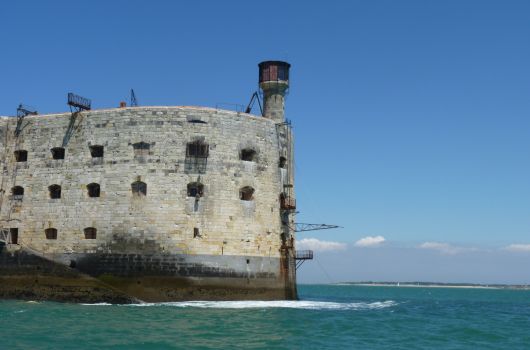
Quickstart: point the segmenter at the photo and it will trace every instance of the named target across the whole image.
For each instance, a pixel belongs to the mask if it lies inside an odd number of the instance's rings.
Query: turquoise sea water
[[[513,290],[391,287],[373,287],[338,285],[301,285],[299,289],[301,301],[253,302],[198,302],[126,305],[93,305],[0,301],[0,349],[186,349],[190,348],[207,349],[233,348],[256,349],[451,349],[530,349],[530,291]]]

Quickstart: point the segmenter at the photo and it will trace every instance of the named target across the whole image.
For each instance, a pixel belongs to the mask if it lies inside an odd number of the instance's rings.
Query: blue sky
[[[316,248],[318,262],[307,263],[300,271],[300,281],[327,281],[322,269],[337,280],[382,279],[420,279],[530,282],[530,159],[530,3],[526,1],[266,1],[198,1],[192,2],[154,1],[19,1],[0,3],[0,115],[13,115],[19,102],[33,106],[42,113],[65,111],[66,92],[73,91],[93,99],[94,109],[118,105],[133,87],[141,105],[195,105],[214,106],[224,103],[245,105],[257,87],[257,62],[268,59],[288,60],[292,65],[291,90],[287,100],[287,117],[293,121],[296,135],[296,167],[299,222],[338,223],[343,229],[299,234],[303,246]],[[379,237],[366,246],[354,244],[364,237]],[[362,273],[357,267],[364,264],[371,266]]]

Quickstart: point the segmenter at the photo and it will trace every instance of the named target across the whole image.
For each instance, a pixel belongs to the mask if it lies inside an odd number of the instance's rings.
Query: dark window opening
[[[149,154],[150,147],[151,145],[142,141],[143,142],[140,142],[133,144],[133,147],[135,156],[144,156]]]
[[[18,150],[14,152],[15,158],[17,163],[18,162],[25,162],[27,161],[27,157],[28,153],[26,150]]]
[[[240,189],[240,199],[246,201],[251,201],[255,198],[253,198],[254,190],[252,187],[246,186],[248,187],[242,187],[244,188]]]
[[[55,147],[57,148],[52,148],[51,151],[53,159],[59,160],[60,159],[64,159],[65,157],[65,149],[61,147]]]
[[[88,196],[91,197],[100,197],[100,185],[96,183],[92,183],[87,185]]]
[[[96,239],[97,231],[97,229],[93,227],[88,227],[84,229],[85,240],[86,239]]]
[[[191,142],[187,144],[186,155],[187,157],[206,158],[208,157],[209,147],[209,145],[200,141],[194,141],[196,142]]]
[[[146,183],[140,181],[136,181],[131,184],[131,187],[133,195],[138,196],[145,196],[147,191],[147,187]]]
[[[207,124],[207,122],[197,119],[190,119],[192,120],[188,120],[189,123],[200,124]]]
[[[89,147],[91,155],[94,158],[100,158],[104,156],[104,147],[100,145],[93,145]]]
[[[187,196],[190,197],[202,197],[204,188],[203,184],[196,182],[192,182],[194,183],[189,183],[187,186]]]
[[[287,159],[283,156],[279,158],[279,167],[282,168],[286,168],[287,163]]]
[[[53,228],[47,228],[49,229],[45,229],[45,233],[46,239],[55,240],[57,239],[57,229]]]
[[[193,237],[196,238],[201,237],[199,230],[199,228],[194,228],[193,231]]]
[[[15,197],[19,197],[21,198],[24,194],[24,188],[20,186],[16,186],[12,188],[12,195]]]
[[[13,244],[18,244],[18,228],[10,228],[10,243]]]
[[[241,152],[241,160],[246,161],[254,161],[256,160],[256,156],[257,152],[252,149],[243,149]]]
[[[61,198],[61,186],[55,184],[50,186],[49,187],[49,195],[51,199],[56,199]]]
[[[206,172],[207,161],[209,153],[209,145],[201,141],[195,141],[187,144],[186,148],[185,169],[186,173],[197,173],[202,174]]]

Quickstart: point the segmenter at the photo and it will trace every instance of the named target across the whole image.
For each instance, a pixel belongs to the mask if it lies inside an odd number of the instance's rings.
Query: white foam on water
[[[377,302],[366,302],[344,303],[320,301],[309,301],[299,300],[297,301],[198,301],[176,302],[150,303],[130,304],[125,306],[143,307],[156,306],[167,306],[183,308],[202,308],[225,309],[248,309],[255,308],[259,309],[268,308],[284,308],[295,309],[318,310],[370,310],[392,307],[399,304],[392,300]]]
[[[112,304],[103,302],[101,303],[83,303],[80,305],[91,306],[110,306],[114,304]]]

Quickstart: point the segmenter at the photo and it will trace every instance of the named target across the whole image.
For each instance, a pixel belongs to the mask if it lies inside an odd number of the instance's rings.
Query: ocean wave
[[[250,309],[255,308],[259,309],[268,308],[284,308],[295,309],[318,310],[370,310],[388,308],[399,304],[391,300],[375,302],[364,302],[346,303],[319,301],[311,301],[299,300],[297,301],[197,301],[175,302],[151,303],[130,304],[125,306],[141,307],[166,306],[184,308],[202,308],[225,309]]]

